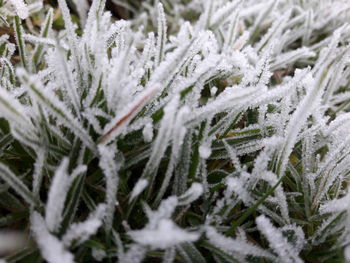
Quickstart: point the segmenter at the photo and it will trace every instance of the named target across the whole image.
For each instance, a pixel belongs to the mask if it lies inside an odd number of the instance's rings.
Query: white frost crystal
[[[179,198],[179,203],[180,205],[184,205],[189,204],[196,200],[202,195],[204,190],[203,186],[199,183],[193,183],[189,189],[181,196]]]
[[[132,200],[138,196],[147,186],[148,184],[148,180],[146,179],[140,179],[136,184],[134,187],[132,192],[131,195],[130,199]]]
[[[153,249],[165,249],[176,245],[185,242],[193,242],[199,239],[200,234],[195,232],[189,232],[178,227],[174,222],[169,219],[161,219],[158,224],[156,228],[152,229],[146,229],[134,231],[131,231],[128,233],[134,241],[140,244],[149,246]]]
[[[34,234],[35,239],[39,247],[44,258],[50,263],[63,263],[61,262],[69,263],[74,263],[74,258],[72,254],[64,248],[63,242],[60,242],[58,238],[51,234],[50,234],[42,217],[36,212],[34,212],[31,217],[31,228]]]
[[[151,122],[148,122],[144,127],[143,132],[142,130],[143,134],[143,135],[145,142],[151,142],[153,137],[153,126]]]
[[[209,145],[205,144],[203,144],[199,146],[199,151],[200,157],[204,159],[208,159],[210,156],[212,151]]]
[[[25,0],[10,0],[10,1],[15,8],[18,15],[21,19],[26,19],[28,17],[29,13],[28,7],[24,1]]]

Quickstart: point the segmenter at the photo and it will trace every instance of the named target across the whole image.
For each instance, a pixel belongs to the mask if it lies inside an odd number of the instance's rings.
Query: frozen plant
[[[28,240],[1,253],[5,262],[119,262],[124,263],[157,262],[347,262],[350,258],[350,208],[349,204],[350,120],[350,26],[346,23],[350,17],[350,3],[345,0],[244,0],[162,0],[133,1],[129,0],[58,1],[58,8],[45,1],[0,0],[1,31],[0,50],[0,228],[14,230]]]

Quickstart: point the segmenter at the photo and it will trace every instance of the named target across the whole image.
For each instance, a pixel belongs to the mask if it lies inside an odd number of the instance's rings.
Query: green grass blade
[[[29,204],[33,206],[40,206],[40,201],[36,198],[22,181],[6,166],[0,163],[0,178],[4,181],[11,187]]]
[[[29,63],[27,59],[27,53],[25,43],[23,37],[23,29],[22,27],[20,18],[17,16],[15,16],[15,24],[14,26],[17,44],[18,45],[21,62],[23,67],[28,71],[29,71],[30,67],[29,68]]]

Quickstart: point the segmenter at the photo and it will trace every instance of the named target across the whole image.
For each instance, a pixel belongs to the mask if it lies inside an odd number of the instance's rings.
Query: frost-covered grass
[[[228,263],[237,262],[350,262],[350,193],[348,189],[350,169],[350,25],[350,2],[346,0],[173,0],[154,1],[110,0],[105,10],[106,1],[64,0],[42,2],[38,0],[0,0],[1,31],[0,48],[0,225],[0,256],[7,262],[114,262],[127,263],[150,262]],[[118,19],[116,13],[130,18],[126,20]]]

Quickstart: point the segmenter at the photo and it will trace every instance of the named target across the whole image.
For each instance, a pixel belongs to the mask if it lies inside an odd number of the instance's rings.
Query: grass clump
[[[12,232],[0,232],[0,239],[10,236],[16,242],[0,242],[0,253],[6,262],[123,262],[347,262],[350,236],[348,179],[349,175],[350,117],[349,112],[349,27],[346,23],[350,6],[346,1],[297,1],[289,0],[273,1],[239,0],[177,1],[109,1],[97,0],[91,2],[57,0],[58,7],[52,1],[1,1],[1,30],[7,33],[0,36],[0,226]]]

